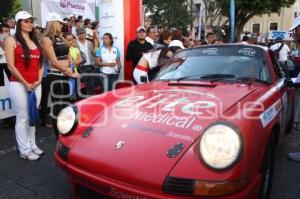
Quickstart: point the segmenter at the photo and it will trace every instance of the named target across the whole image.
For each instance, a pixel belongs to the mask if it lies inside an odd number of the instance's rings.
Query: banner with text
[[[67,17],[72,14],[77,16],[81,15],[84,18],[88,18],[92,20],[95,20],[96,12],[95,13],[96,1],[94,0],[41,0],[41,18],[42,26],[45,27],[46,23],[46,19],[47,13],[54,12],[58,14],[63,18]]]
[[[3,70],[4,82],[5,82],[4,86],[0,86],[0,94],[1,92],[0,99],[0,119],[2,119],[10,117],[15,115],[15,113],[13,109],[13,105],[11,100],[9,96],[8,89],[9,80],[8,79],[5,72]]]
[[[98,1],[97,6],[99,9],[100,31],[101,45],[103,45],[102,40],[103,35],[106,33],[111,33],[113,37],[114,41],[114,46],[118,48],[120,50],[122,66],[124,66],[124,34],[126,34],[124,31],[124,1],[122,0],[101,0],[103,1]],[[119,78],[123,80],[124,74],[124,67],[122,67],[122,70]]]

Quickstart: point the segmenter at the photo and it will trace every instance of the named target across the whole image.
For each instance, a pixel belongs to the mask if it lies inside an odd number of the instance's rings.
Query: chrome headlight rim
[[[70,105],[61,110],[59,114],[58,113],[57,122],[58,124],[58,119],[60,118],[58,118],[60,114],[63,110],[68,108],[72,108],[73,111],[75,115],[75,118],[73,124],[71,129],[70,127],[70,130],[65,133],[62,133],[59,129],[58,125],[57,123],[57,128],[60,134],[60,135],[65,136],[69,135],[76,127],[78,123],[79,119],[78,108],[76,105]]]
[[[242,156],[244,149],[244,143],[242,135],[240,130],[238,127],[231,123],[226,121],[217,121],[207,126],[203,132],[199,140],[199,143],[197,147],[198,147],[199,155],[201,161],[205,166],[211,170],[219,172],[224,172],[232,169],[240,160]],[[221,168],[214,167],[207,163],[204,159],[201,152],[201,141],[207,130],[216,125],[224,125],[232,129],[236,134],[239,140],[240,146],[240,148],[236,158],[235,159],[232,163],[225,167]]]

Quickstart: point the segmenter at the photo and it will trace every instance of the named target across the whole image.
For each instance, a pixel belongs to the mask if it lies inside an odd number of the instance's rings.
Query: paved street
[[[65,175],[55,164],[53,153],[55,146],[55,139],[51,129],[41,128],[38,129],[38,145],[47,152],[38,162],[31,162],[20,159],[15,151],[14,131],[12,129],[7,130],[0,127],[0,199],[33,199],[37,198],[46,199],[65,199],[72,198],[71,190]],[[293,162],[286,159],[286,151],[300,151],[300,131],[293,130],[293,132],[286,137],[284,141],[279,147],[276,157],[275,174],[273,188],[272,199],[300,199],[300,163]]]

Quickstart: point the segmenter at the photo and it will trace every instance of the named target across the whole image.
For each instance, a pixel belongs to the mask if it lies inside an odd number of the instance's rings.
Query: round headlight
[[[206,129],[203,135],[200,142],[200,153],[204,162],[212,168],[217,169],[225,169],[231,166],[235,163],[239,156],[241,149],[242,145],[240,137],[236,130],[229,126],[225,124],[216,124]]]
[[[75,108],[76,107],[71,106],[64,108],[59,114],[57,120],[57,127],[59,132],[63,135],[65,135],[71,132],[71,131],[75,125],[77,121],[77,112]]]

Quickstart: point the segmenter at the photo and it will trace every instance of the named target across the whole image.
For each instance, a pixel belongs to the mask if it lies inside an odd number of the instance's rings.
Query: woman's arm
[[[103,63],[101,57],[96,57],[96,65],[102,67],[115,67],[116,65],[116,63]]]
[[[19,71],[15,66],[15,63],[14,50],[16,46],[16,41],[11,37],[10,37],[6,39],[5,47],[5,51],[7,63],[8,68],[10,71],[12,76],[14,76],[18,81],[24,85],[27,90],[31,90],[32,88],[32,84],[29,84],[23,77]]]
[[[41,84],[44,73],[44,66],[42,63],[39,68],[39,76],[37,81],[32,84],[32,88],[34,89]]]
[[[121,61],[119,56],[116,61],[119,72],[122,66],[121,65]]]

